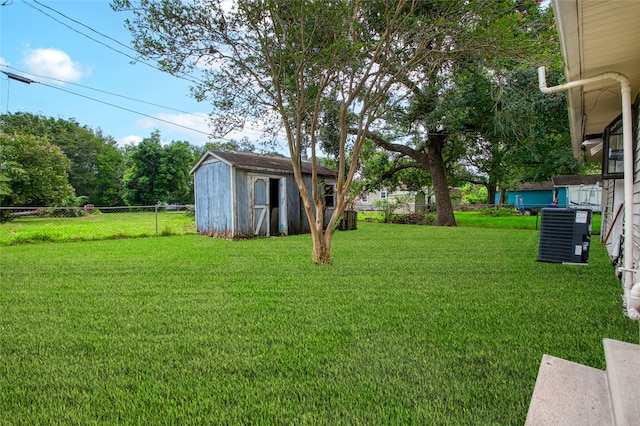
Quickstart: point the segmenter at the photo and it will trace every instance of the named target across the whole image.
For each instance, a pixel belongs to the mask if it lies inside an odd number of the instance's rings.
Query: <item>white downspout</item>
[[[619,82],[621,86],[622,106],[623,144],[624,190],[624,267],[620,268],[624,273],[624,298],[628,317],[633,320],[640,321],[640,282],[633,285],[634,274],[633,239],[633,193],[634,175],[632,131],[631,86],[630,81],[625,75],[615,72],[608,72],[589,78],[575,81],[552,87],[547,87],[545,66],[538,67],[539,87],[543,93],[551,93],[564,90],[607,79],[611,79]]]

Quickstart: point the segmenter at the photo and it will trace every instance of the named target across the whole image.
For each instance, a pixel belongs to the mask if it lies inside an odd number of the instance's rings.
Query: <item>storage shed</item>
[[[311,232],[294,176],[291,158],[264,155],[242,152],[207,151],[190,172],[194,175],[195,208],[197,233],[226,238],[248,238],[256,236],[268,236],[297,234]],[[324,195],[326,223],[333,212],[335,204],[334,191],[336,177],[334,172],[322,166],[317,166],[318,180],[322,186],[321,190]],[[303,178],[308,189],[311,194],[311,163],[302,162]]]

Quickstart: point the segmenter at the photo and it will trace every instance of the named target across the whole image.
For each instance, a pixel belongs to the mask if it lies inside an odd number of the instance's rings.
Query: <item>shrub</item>
[[[509,207],[490,207],[480,210],[479,209],[480,214],[485,216],[500,217],[510,216],[518,213],[516,209]]]

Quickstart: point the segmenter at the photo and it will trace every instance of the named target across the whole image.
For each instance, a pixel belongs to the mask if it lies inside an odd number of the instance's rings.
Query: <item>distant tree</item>
[[[372,142],[369,142],[364,145],[361,156],[361,168],[360,177],[366,191],[371,191],[378,190],[384,187],[389,188],[395,188],[402,184],[409,190],[414,191],[418,191],[427,186],[431,186],[431,178],[429,173],[425,169],[419,168],[415,168],[413,163],[405,156],[396,154],[380,147]]]
[[[166,201],[169,203],[190,204],[194,203],[193,179],[189,172],[195,163],[194,152],[190,144],[184,141],[174,141],[164,147],[164,154],[161,166],[162,178],[166,189],[167,195]]]
[[[257,152],[257,147],[246,139],[239,140],[241,141],[234,140],[220,141],[208,142],[203,146],[202,153],[203,154],[207,151],[227,151],[250,152]]]
[[[3,193],[0,201],[1,205],[38,206],[61,205],[64,201],[74,197],[73,188],[68,184],[67,172],[71,163],[59,147],[55,145],[45,138],[27,134],[16,133],[8,134],[0,131],[0,152],[2,156]]]
[[[10,196],[12,192],[11,182],[12,180],[12,176],[18,176],[26,172],[16,161],[9,160],[11,152],[14,147],[4,144],[0,146],[0,197],[5,196]],[[0,205],[2,205],[2,201],[0,199]]]
[[[86,196],[89,203],[104,206],[122,204],[122,178],[124,171],[124,163],[122,154],[113,138],[103,135],[101,131],[95,131],[88,127],[81,125],[73,119],[68,120],[49,118],[29,113],[20,112],[0,116],[0,129],[9,134],[15,132],[37,136],[45,137],[60,148],[71,162],[68,174],[69,182],[78,196]]]
[[[128,205],[152,205],[158,202],[179,203],[184,204],[193,202],[192,178],[189,173],[195,161],[194,151],[188,142],[174,141],[163,147],[160,132],[155,130],[150,137],[145,139],[137,145],[126,147],[126,161],[128,168],[124,176],[125,200]]]

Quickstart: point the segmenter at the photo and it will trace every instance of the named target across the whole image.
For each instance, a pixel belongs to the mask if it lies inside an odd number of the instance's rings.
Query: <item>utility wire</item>
[[[76,29],[39,8],[31,4],[24,0],[21,0],[24,4],[34,9],[64,26],[73,31],[126,57],[137,63],[141,63],[149,67],[162,72],[166,72],[158,67],[150,63],[143,61],[136,57],[130,55],[107,44]],[[47,8],[72,21],[77,23],[106,38],[114,41],[132,51],[138,53],[136,50],[120,42],[115,39],[96,30],[78,21],[73,19],[58,11],[35,0],[32,1],[37,4]],[[179,75],[171,74],[176,77],[196,84],[204,82],[200,79],[194,78],[189,78]]]
[[[32,80],[32,83],[37,84],[58,90],[106,105],[149,118],[198,133],[209,136],[212,134],[187,126],[183,125],[145,113],[128,108],[109,102],[76,92],[57,86]],[[114,95],[119,96],[143,103],[147,103],[152,105],[170,109],[173,109],[167,107],[115,94]],[[234,140],[224,137],[216,137],[215,139],[223,140],[230,142]],[[258,130],[254,129],[245,129],[244,132],[255,132],[262,133]],[[185,113],[199,118],[203,117],[196,114],[185,112]],[[102,90],[86,87],[92,90],[96,90],[100,91]],[[4,67],[16,69],[12,67],[4,65]],[[77,85],[81,87],[85,87],[87,86]],[[50,77],[42,77],[46,79]],[[54,80],[61,81],[56,79],[51,79]],[[175,110],[181,112],[183,111],[177,110]],[[35,75],[28,73],[26,74]]]
[[[114,38],[98,31],[91,27],[77,20],[72,18],[53,8],[36,0],[31,0],[35,3],[45,8],[50,10],[63,17],[103,37],[110,40],[127,49],[137,54],[138,52],[130,46],[125,44]],[[21,0],[27,4],[25,0]]]
[[[7,65],[0,65],[2,67],[8,68],[21,73],[62,83],[76,86],[95,91],[118,97],[130,100],[137,102],[154,106],[178,112],[189,115],[198,116],[200,115],[189,112],[177,109],[167,106],[147,101],[142,100],[119,94],[79,84],[51,77],[36,74],[21,70],[11,66]]]
[[[113,107],[156,120],[163,122],[192,131],[205,135],[210,136],[210,133],[186,126],[167,120],[160,118],[147,114],[128,108],[95,98],[82,94],[68,90],[64,89],[60,87],[45,83],[39,82],[41,85],[65,92],[107,105]]]

